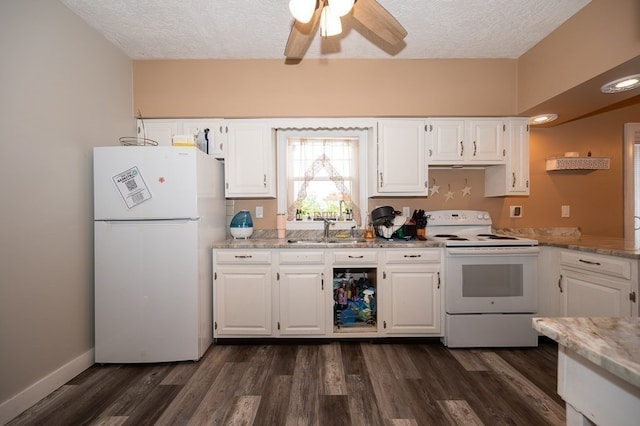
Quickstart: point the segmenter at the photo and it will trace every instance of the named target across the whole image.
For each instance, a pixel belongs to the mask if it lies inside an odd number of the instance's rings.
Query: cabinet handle
[[[267,186],[267,178],[265,173],[263,176],[263,184],[266,189]]]
[[[321,273],[321,290],[324,290],[324,273]]]
[[[512,172],[512,188],[515,188],[516,182],[516,176],[515,172]]]
[[[384,184],[383,175],[383,173],[381,172],[379,173],[380,179],[380,187],[382,188]]]
[[[234,257],[238,259],[247,259],[252,258],[252,255],[235,255]]]
[[[422,256],[419,254],[415,255],[415,254],[411,255],[404,255],[405,258],[418,258]]]
[[[429,157],[432,157],[433,156],[432,149],[429,149]]]
[[[357,259],[362,259],[364,256],[363,255],[357,256],[348,255],[348,258]]]
[[[600,266],[601,264],[600,262],[594,261],[590,261],[582,259],[579,259],[579,263],[580,262],[591,265],[595,265]]]
[[[437,277],[438,281],[437,288],[440,289],[441,283],[440,272],[437,272]]]
[[[463,141],[460,141],[460,156],[463,157],[464,152],[464,148]]]
[[[386,330],[387,326],[386,321],[383,321],[383,328],[385,328]]]
[[[562,281],[563,277],[561,273],[559,280],[558,281],[558,286],[561,294],[562,292],[563,294]]]
[[[475,158],[477,151],[477,145],[476,141],[473,141],[473,155]]]

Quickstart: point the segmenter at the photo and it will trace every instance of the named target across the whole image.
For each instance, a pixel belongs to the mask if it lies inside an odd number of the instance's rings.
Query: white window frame
[[[277,214],[286,214],[289,201],[287,199],[287,139],[292,138],[358,138],[359,196],[358,202],[360,209],[360,228],[366,227],[368,218],[368,200],[369,196],[368,173],[369,166],[368,161],[368,152],[371,141],[375,140],[375,121],[363,120],[340,120],[332,119],[328,121],[318,120],[297,121],[290,123],[283,123],[276,127],[277,159],[278,168],[277,209]],[[310,220],[297,221],[286,220],[286,230],[323,230],[323,222]],[[354,225],[354,221],[337,221],[331,229],[338,230],[348,230]]]

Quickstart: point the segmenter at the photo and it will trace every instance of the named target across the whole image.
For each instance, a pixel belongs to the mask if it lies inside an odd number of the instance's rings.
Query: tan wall
[[[2,68],[0,114],[3,123],[0,127],[0,193],[2,197],[0,222],[0,424],[7,420],[4,402],[73,360],[85,354],[88,362],[94,345],[93,280],[92,169],[91,154],[93,146],[118,144],[118,136],[134,135],[135,123],[132,117],[131,61],[58,1],[24,0],[0,2],[0,42],[2,53]],[[26,401],[19,398],[12,408]]]
[[[140,110],[144,117],[158,118],[169,117],[303,117],[361,116],[490,115],[514,115],[516,111],[516,60],[303,60],[299,65],[286,65],[280,60],[215,60],[183,61],[134,61],[134,93],[135,111]]]
[[[518,59],[518,112],[525,111],[572,88],[577,86],[635,57],[640,55],[640,2],[636,0],[593,0],[560,27]]]

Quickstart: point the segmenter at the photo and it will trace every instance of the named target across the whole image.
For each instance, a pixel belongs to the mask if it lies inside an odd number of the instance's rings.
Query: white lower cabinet
[[[285,336],[312,336],[325,334],[325,321],[327,306],[325,295],[325,281],[324,277],[325,271],[324,253],[318,251],[310,252],[294,250],[280,252],[277,276],[277,291],[278,309],[273,311],[278,313],[276,327],[278,335]]]
[[[560,315],[570,317],[620,317],[637,316],[636,298],[637,290],[637,261],[618,257],[567,250],[560,253],[560,277],[558,283],[558,290],[560,294]]]
[[[383,267],[383,294],[379,297],[384,298],[383,327],[384,334],[401,336],[424,335],[440,335],[442,330],[442,312],[440,264],[440,249],[419,249],[413,250],[386,251],[385,256],[385,263]]]
[[[272,332],[272,282],[271,251],[267,250],[222,250],[213,252],[214,281],[213,279],[214,337],[270,336]]]
[[[244,250],[232,249],[213,250],[214,338],[271,337],[345,337],[442,336],[441,248],[397,249],[355,248],[351,250],[337,249],[310,250],[300,249],[271,250],[267,249]]]

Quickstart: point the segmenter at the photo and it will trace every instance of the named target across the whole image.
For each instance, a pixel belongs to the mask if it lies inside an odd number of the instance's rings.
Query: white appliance
[[[465,210],[443,210],[426,213],[428,239],[445,242],[445,334],[444,343],[449,347],[537,346],[537,333],[532,327],[532,318],[537,309],[537,263],[539,251],[538,241],[493,233],[490,215],[486,212]]]
[[[222,164],[194,147],[115,146],[93,148],[94,177],[95,285],[95,361],[99,363],[135,363],[198,360],[212,343],[212,277],[211,252],[212,244],[225,238],[225,207]]]

